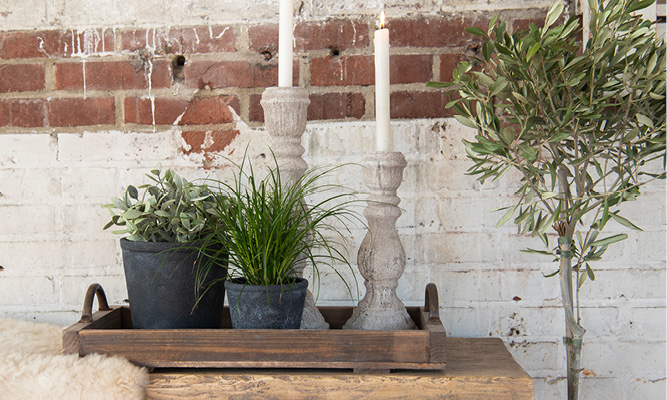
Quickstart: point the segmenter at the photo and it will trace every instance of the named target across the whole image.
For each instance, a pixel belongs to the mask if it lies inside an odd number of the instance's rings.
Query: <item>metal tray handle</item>
[[[425,290],[425,310],[429,312],[428,322],[440,323],[439,312],[439,302],[437,288],[434,283],[428,283]]]
[[[81,323],[89,323],[93,321],[92,314],[92,308],[95,295],[97,296],[99,311],[108,311],[112,309],[108,305],[105,293],[101,285],[97,283],[92,283],[88,288],[85,296],[81,318],[79,321]]]

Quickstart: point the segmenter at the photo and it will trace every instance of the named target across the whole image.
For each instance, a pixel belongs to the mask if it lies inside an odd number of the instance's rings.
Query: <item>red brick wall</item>
[[[55,127],[92,130],[150,131],[178,125],[193,151],[201,151],[205,132],[211,130],[220,143],[228,143],[236,133],[229,105],[247,122],[258,126],[263,120],[263,111],[259,103],[263,89],[277,84],[277,25],[234,25],[225,26],[175,27],[167,29],[123,29],[57,30],[0,32],[0,133],[12,131],[49,132]],[[367,18],[357,20],[343,19],[320,22],[301,22],[295,28],[296,57],[294,64],[294,84],[306,87],[311,94],[311,104],[308,110],[308,120],[372,120],[374,115],[373,19]],[[475,37],[464,32],[463,28],[471,25],[487,27],[490,14],[469,13],[444,17],[425,17],[394,19],[388,23],[391,34],[391,118],[431,118],[448,116],[446,100],[440,91],[424,88],[428,80],[448,80],[456,63],[475,51]],[[540,10],[506,13],[507,18],[518,26],[526,26],[526,17],[539,17]]]

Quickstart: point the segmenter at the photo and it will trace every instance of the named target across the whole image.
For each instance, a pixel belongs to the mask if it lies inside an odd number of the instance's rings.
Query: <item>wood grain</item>
[[[447,338],[446,345],[448,356],[448,363],[446,372],[422,371],[405,371],[386,374],[355,374],[350,371],[325,370],[161,370],[151,374],[149,386],[146,393],[147,399],[164,400],[187,398],[193,399],[407,399],[496,400],[534,400],[532,380],[513,359],[500,339],[487,338],[475,339]]]
[[[409,307],[408,311],[420,329],[401,331],[364,331],[339,329],[352,313],[351,307],[320,307],[321,312],[334,329],[326,330],[245,330],[223,329],[145,330],[131,329],[130,308],[123,307],[112,312],[96,312],[92,323],[78,323],[67,329],[63,336],[66,351],[82,355],[96,353],[124,356],[135,364],[155,368],[175,367],[220,368],[335,368],[354,369],[358,371],[399,369],[431,369],[442,370],[445,366],[445,331],[439,319],[424,319],[424,308]]]

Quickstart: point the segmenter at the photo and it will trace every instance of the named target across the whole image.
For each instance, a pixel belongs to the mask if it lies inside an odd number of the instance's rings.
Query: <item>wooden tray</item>
[[[225,321],[222,329],[144,330],[132,329],[129,306],[109,307],[100,284],[91,285],[86,294],[81,320],[63,331],[63,352],[83,355],[97,353],[123,356],[138,365],[154,368],[192,367],[197,368],[331,368],[352,369],[356,372],[388,372],[393,369],[424,370],[445,370],[445,330],[439,318],[437,287],[431,283],[426,286],[424,307],[406,307],[419,329],[403,331],[378,331],[342,330],[342,326],[352,315],[352,307],[318,307],[331,329],[327,330],[233,330],[229,321],[229,309],[225,308]],[[96,292],[100,311],[92,313],[92,303]]]

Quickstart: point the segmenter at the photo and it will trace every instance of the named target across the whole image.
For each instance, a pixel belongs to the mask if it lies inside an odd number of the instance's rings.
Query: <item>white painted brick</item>
[[[117,226],[113,227],[103,231],[104,226],[110,221],[110,216],[109,211],[102,205],[110,202],[112,196],[109,196],[104,203],[98,199],[97,203],[81,205],[73,205],[63,206],[62,210],[63,220],[63,233],[69,241],[83,241],[93,238],[98,239],[121,238],[111,233],[114,229],[121,229]]]
[[[458,307],[444,306],[441,299],[440,318],[446,331],[448,336],[457,337],[482,337],[495,336],[495,333],[491,334],[492,328],[488,305],[480,304],[474,304],[468,307]]]
[[[59,169],[47,168],[0,168],[0,200],[0,204],[7,204],[18,205],[26,203],[39,203],[43,204],[47,201],[52,202],[61,196],[61,178]]]
[[[21,312],[10,312],[0,311],[0,318],[7,318],[31,321],[42,323],[48,323],[60,326],[65,328],[77,322],[80,318],[81,311],[76,311],[73,310],[69,311],[49,311],[45,312],[43,311]]]
[[[636,260],[650,265],[656,268],[660,268],[665,265],[665,261],[667,260],[667,246],[664,244],[667,243],[667,235],[664,226],[662,230],[656,230],[640,232],[632,232],[631,234],[636,242],[637,251],[636,254]]]
[[[57,303],[59,299],[55,288],[57,284],[52,277],[47,276],[41,277],[8,277],[0,276],[0,303],[4,306],[20,306],[39,310],[43,305]]]
[[[4,134],[0,136],[0,167],[5,168],[11,168],[33,166],[45,167],[54,163],[57,158],[57,145],[55,139],[47,134]]]
[[[441,305],[448,306],[456,304],[479,301],[488,301],[488,302],[500,300],[500,272],[496,271],[479,271],[451,272],[444,270],[438,270],[434,276],[434,280],[439,290],[439,297]]]
[[[63,184],[63,196],[65,200],[75,200],[78,202],[82,201],[87,203],[94,202],[98,203],[102,202],[109,203],[111,195],[119,196],[123,193],[109,193],[112,187],[111,183],[116,179],[117,171],[111,168],[95,167],[85,167],[83,168],[66,168],[63,172],[62,176]]]
[[[116,131],[108,132],[86,132],[81,134],[63,133],[58,134],[59,159],[64,162],[109,163],[135,161],[152,166],[158,161],[172,160],[177,153],[178,145],[177,138],[181,136],[175,131],[144,133],[131,133]]]
[[[6,269],[1,272],[0,279],[6,276],[24,276],[48,273],[47,271],[65,266],[65,254],[66,250],[62,243],[58,241],[16,241],[18,242],[4,241],[0,235],[0,264]]]
[[[659,400],[667,398],[667,387],[665,377],[648,380],[638,378],[630,381],[627,399],[648,399]]]
[[[535,398],[541,400],[561,400],[567,398],[567,388],[566,379],[563,377],[552,377],[550,376],[546,378],[533,378]]]
[[[10,205],[0,205],[0,215],[2,215],[2,224],[0,230],[0,239],[15,237],[24,237],[29,240],[28,236],[41,235],[54,235],[56,231],[56,208],[42,205],[14,206]]]
[[[622,337],[649,340],[664,340],[667,329],[666,322],[667,312],[665,307],[631,307],[628,318],[621,321],[621,329],[619,333]]]
[[[614,337],[618,334],[620,329],[619,316],[619,309],[614,307],[608,307],[598,306],[596,307],[581,307],[581,324],[587,331],[584,340],[589,339],[595,336],[601,336]]]
[[[620,341],[616,339],[612,342],[607,342],[585,341],[582,352],[582,367],[591,370],[599,377],[607,377],[617,375],[623,373],[632,373],[638,375],[647,372],[656,371],[654,372],[665,371],[665,356],[667,349],[664,342],[659,343],[645,342],[630,342]]]
[[[596,281],[585,283],[581,290],[581,299],[649,299],[654,298],[661,299],[665,298],[665,270],[649,270],[639,271],[629,268],[625,270],[598,270],[596,273]]]
[[[565,354],[564,351],[559,344],[552,342],[539,342],[527,341],[522,338],[513,339],[508,337],[506,346],[517,362],[527,371],[548,371],[564,367],[563,358]]]
[[[621,378],[608,378],[586,377],[584,376],[580,381],[580,393],[579,395],[581,399],[592,400],[600,400],[620,398],[619,396],[624,392]]]
[[[27,0],[18,3],[10,1],[5,1],[0,4],[0,26],[7,30],[20,29],[25,29],[25,27],[29,27],[44,26],[47,22],[47,16],[45,4],[46,0]]]
[[[560,287],[558,277],[545,278],[542,271],[538,271],[526,269],[507,270],[500,276],[501,282],[501,298],[505,300],[511,300],[517,297],[520,306],[527,303],[532,305],[536,302],[540,302],[546,299],[560,299]]]
[[[88,240],[82,238],[69,242],[65,247],[65,265],[67,269],[86,268],[106,269],[113,268],[119,265],[117,238],[114,234],[115,240]]]
[[[507,306],[499,308],[497,317],[499,330],[500,335],[505,336],[514,340],[529,340],[536,336],[543,337],[562,337],[565,331],[564,324],[564,313],[562,308],[553,306],[543,307],[521,307],[519,303],[514,303],[514,308],[510,302]]]

